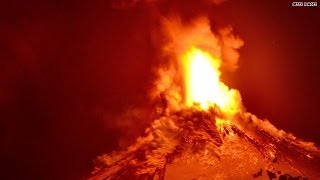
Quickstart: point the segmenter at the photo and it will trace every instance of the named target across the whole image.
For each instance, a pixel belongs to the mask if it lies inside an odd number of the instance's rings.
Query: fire
[[[219,69],[221,65],[221,60],[213,56],[209,53],[198,48],[193,47],[185,53],[182,57],[182,62],[184,67],[184,71],[185,83],[186,91],[185,102],[187,106],[192,106],[195,104],[199,104],[202,109],[206,110],[210,107],[215,105],[219,107],[222,112],[227,115],[232,115],[239,111],[238,91],[232,89],[230,90],[220,79],[221,73]]]

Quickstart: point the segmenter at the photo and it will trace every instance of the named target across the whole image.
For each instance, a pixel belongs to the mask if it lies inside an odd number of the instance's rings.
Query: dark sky
[[[152,75],[151,69],[156,63],[155,53],[157,49],[152,42],[151,32],[155,23],[148,6],[120,10],[111,8],[109,1],[77,1],[39,0],[29,1],[5,0],[0,3],[0,112],[1,169],[0,179],[78,179],[92,170],[92,160],[98,155],[109,152],[117,147],[117,142],[122,132],[117,128],[112,126],[112,117],[135,105],[145,104],[145,95],[151,83]],[[214,24],[218,26],[232,25],[235,31],[244,41],[245,45],[241,50],[240,67],[236,72],[224,74],[223,78],[229,86],[239,89],[242,95],[243,101],[248,110],[261,118],[266,118],[277,127],[292,133],[301,138],[320,143],[319,119],[320,95],[320,59],[319,50],[320,14],[319,7],[291,7],[291,1],[253,1],[239,0],[229,1],[212,8],[187,0],[164,4],[159,10],[163,15],[168,11],[181,7],[181,15],[192,15],[205,10]]]

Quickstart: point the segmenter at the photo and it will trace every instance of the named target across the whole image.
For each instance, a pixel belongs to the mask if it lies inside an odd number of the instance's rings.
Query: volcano
[[[159,78],[155,82],[156,91],[152,91],[154,104],[150,125],[142,136],[138,138],[134,144],[121,151],[117,151],[97,157],[96,167],[89,179],[212,179],[320,179],[320,150],[313,143],[300,140],[293,135],[275,127],[267,120],[261,120],[254,115],[246,111],[241,101],[240,93],[236,90],[230,88],[221,81],[221,74],[223,67],[230,67],[230,62],[234,63],[238,56],[236,49],[242,46],[243,42],[231,34],[231,29],[222,30],[220,35],[211,32],[210,24],[207,19],[198,19],[186,26],[177,20],[166,20],[163,25],[167,36],[168,42],[164,49],[165,54],[170,54],[167,67],[158,69]]]
[[[98,158],[97,166],[93,176],[88,179],[255,179],[318,179],[320,175],[319,169],[320,165],[320,151],[310,143],[303,142],[290,135],[276,129],[267,121],[263,121],[248,113],[240,113],[236,118],[238,122],[246,122],[251,124],[247,127],[237,123],[228,123],[220,119],[220,112],[213,108],[207,111],[192,108],[166,115],[159,113],[154,121],[146,131],[145,136],[137,140],[137,143],[129,147],[126,151],[118,152],[108,155],[103,155]],[[157,106],[164,108],[163,104]]]

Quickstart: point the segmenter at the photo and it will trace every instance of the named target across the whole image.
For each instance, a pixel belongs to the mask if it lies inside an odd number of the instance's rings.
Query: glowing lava
[[[221,60],[212,56],[212,55],[206,52],[194,47],[193,47],[182,56],[182,60],[184,67],[184,72],[186,92],[185,101],[187,106],[192,106],[195,104],[199,104],[201,108],[205,110],[212,106],[217,105],[222,111],[228,115],[232,115],[239,111],[240,98],[239,94],[236,90],[230,89],[220,80],[220,75],[221,73],[219,69],[221,64]]]

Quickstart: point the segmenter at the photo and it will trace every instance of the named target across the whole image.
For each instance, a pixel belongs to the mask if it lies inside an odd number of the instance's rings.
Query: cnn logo
[[[317,6],[317,2],[292,2],[292,6]]]

